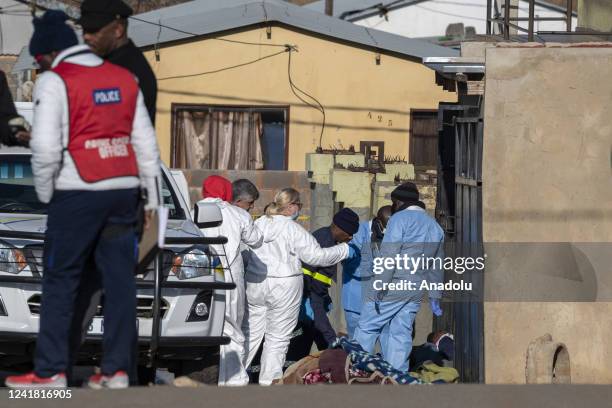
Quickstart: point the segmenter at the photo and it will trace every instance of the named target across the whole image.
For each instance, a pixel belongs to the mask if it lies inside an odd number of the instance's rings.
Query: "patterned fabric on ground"
[[[397,385],[398,383],[393,379],[391,377],[385,376],[380,372],[376,371],[372,373],[367,373],[359,370],[360,375],[355,377],[349,378],[348,383],[350,385],[364,384]]]
[[[358,343],[350,341],[344,337],[335,342],[333,347],[341,347],[349,356],[353,370],[357,370],[364,371],[368,373],[374,373],[379,372],[385,380],[385,383],[410,384],[423,384],[423,381],[409,373],[402,372],[395,369],[378,355],[373,355],[364,351]]]
[[[296,362],[287,368],[280,383],[285,384],[303,384],[303,379],[306,374],[314,370],[319,369],[319,357],[322,352],[317,352],[302,359]]]
[[[316,369],[309,372],[304,375],[303,379],[303,383],[307,385],[316,384],[320,384],[331,383],[330,373],[322,373],[320,369]]]

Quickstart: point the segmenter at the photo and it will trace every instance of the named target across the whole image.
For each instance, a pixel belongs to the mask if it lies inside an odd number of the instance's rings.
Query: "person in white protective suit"
[[[223,330],[223,335],[231,339],[229,344],[220,346],[220,361],[218,385],[223,386],[240,386],[249,384],[249,378],[244,366],[245,354],[244,346],[245,340],[241,327],[245,309],[245,290],[243,258],[240,253],[241,244],[251,247],[256,247],[262,244],[262,235],[259,229],[255,227],[252,219],[248,212],[236,206],[229,204],[232,200],[232,184],[221,176],[209,176],[203,183],[203,203],[215,203],[220,209],[223,220],[220,227],[201,229],[205,236],[225,236],[228,241],[224,246],[218,245],[211,246],[220,254],[224,254],[223,247],[226,255],[220,257],[224,270],[226,282],[232,282],[236,284],[236,289],[226,292],[225,299],[225,320]]]
[[[291,335],[297,323],[302,299],[303,275],[301,268],[301,261],[314,266],[331,266],[356,254],[346,243],[323,249],[309,232],[296,222],[301,206],[299,193],[291,188],[286,188],[277,193],[273,202],[266,207],[265,216],[256,220],[255,224],[264,234],[264,242],[260,247],[251,249],[246,256],[246,276],[247,310],[243,325],[246,342],[245,346],[247,357],[245,367],[249,367],[264,338],[259,379],[259,385],[270,385],[276,380],[281,378]]]

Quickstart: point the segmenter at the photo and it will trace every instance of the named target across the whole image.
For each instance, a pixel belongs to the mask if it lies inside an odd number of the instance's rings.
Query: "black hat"
[[[344,208],[334,215],[333,219],[333,223],[342,230],[348,234],[351,235],[355,234],[359,228],[359,216],[355,212],[348,208]]]
[[[57,10],[48,10],[40,17],[33,18],[34,31],[29,44],[29,50],[31,55],[35,57],[39,55],[49,54],[55,51],[61,51],[70,47],[78,44],[78,39],[73,29],[65,23],[69,17],[63,11]]]
[[[409,202],[415,202],[419,200],[420,196],[417,186],[411,182],[406,182],[395,188],[391,194],[391,198],[404,203]]]
[[[130,7],[121,0],[84,0],[81,6],[81,17],[77,21],[83,28],[84,32],[96,32],[108,24],[117,19],[130,17],[133,13],[132,7]]]

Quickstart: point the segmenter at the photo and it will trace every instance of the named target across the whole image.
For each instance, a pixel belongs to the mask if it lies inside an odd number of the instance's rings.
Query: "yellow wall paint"
[[[296,45],[299,51],[292,54],[292,76],[295,84],[318,99],[326,109],[327,123],[322,143],[323,147],[334,146],[348,148],[350,144],[359,149],[359,141],[385,141],[385,154],[408,157],[409,141],[410,109],[436,109],[440,101],[456,101],[456,94],[445,92],[436,85],[434,72],[419,63],[382,54],[381,65],[376,65],[375,52],[322,39],[279,27],[272,27],[272,39],[267,40],[265,28],[256,28],[224,37],[229,39],[253,42]],[[290,106],[289,142],[289,170],[305,170],[305,153],[313,152],[319,144],[322,118],[321,113],[302,103],[291,91],[288,80],[288,53],[283,54],[246,66],[213,74],[163,80],[169,77],[205,72],[240,64],[281,51],[282,48],[246,45],[207,39],[160,48],[160,61],[156,62],[153,50],[145,53],[158,78],[158,111],[156,124],[162,157],[166,163],[170,163],[171,103],[257,106],[262,105]]]

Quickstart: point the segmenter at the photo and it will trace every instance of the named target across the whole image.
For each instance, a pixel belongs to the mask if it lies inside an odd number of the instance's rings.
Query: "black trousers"
[[[35,358],[35,372],[42,377],[48,377],[61,372],[68,372],[73,361],[73,339],[71,333],[75,328],[74,320],[82,311],[77,304],[82,284],[102,285],[105,292],[105,313],[103,345],[104,354],[101,366],[103,374],[112,374],[119,370],[130,371],[133,360],[133,345],[136,329],[136,289],[134,274],[137,257],[137,237],[135,231],[138,189],[102,191],[56,191],[49,207],[48,220],[44,252],[44,270],[40,326]],[[100,275],[93,278],[86,273],[92,261]]]
[[[286,362],[295,362],[309,355],[311,351],[313,344],[316,344],[318,350],[323,350],[328,349],[329,345],[320,331],[315,328],[314,321],[309,319],[305,319],[298,322],[296,329],[293,333],[297,334],[291,339],[287,355]]]

